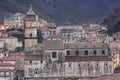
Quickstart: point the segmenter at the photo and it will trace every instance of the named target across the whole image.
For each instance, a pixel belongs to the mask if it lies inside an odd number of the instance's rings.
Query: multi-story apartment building
[[[72,28],[74,29],[61,29],[60,31],[60,35],[63,42],[67,43],[68,42],[69,43],[74,42],[78,42],[84,38],[85,36],[86,38],[86,34],[83,33],[83,30],[76,29]]]
[[[0,80],[13,80],[15,77],[15,73],[14,75],[15,69],[16,59],[10,57],[6,55],[7,56],[5,56],[2,58],[0,58]]]

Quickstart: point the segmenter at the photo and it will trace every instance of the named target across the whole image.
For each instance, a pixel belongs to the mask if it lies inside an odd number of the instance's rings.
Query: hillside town
[[[30,5],[29,9],[26,14],[20,13],[19,12],[9,17],[4,19],[3,24],[0,25],[0,80],[110,80],[110,77],[114,75],[120,78],[118,75],[119,75],[120,71],[120,32],[114,33],[113,35],[109,35],[106,33],[107,29],[105,25],[97,24],[90,24],[89,26],[77,25],[57,25],[54,23],[52,23],[40,18],[39,17],[34,11],[32,7]],[[108,79],[102,79],[107,77],[108,75],[109,77]],[[99,78],[101,79],[96,79]],[[114,79],[117,80],[119,79]]]

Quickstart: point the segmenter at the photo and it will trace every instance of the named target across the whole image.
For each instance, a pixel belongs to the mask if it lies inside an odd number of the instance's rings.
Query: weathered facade
[[[32,8],[32,6],[30,6],[30,8],[28,12],[27,13],[25,20],[25,49],[34,45],[37,45],[37,35],[38,21],[38,17],[34,12]]]
[[[34,80],[38,79],[45,80],[58,80],[71,79],[76,78],[77,80],[84,77],[96,77],[104,75],[109,75],[113,73],[113,65],[110,52],[109,47],[107,44],[103,43],[97,43],[83,42],[79,42],[75,41],[74,43],[65,43],[61,40],[57,39],[49,40],[43,40],[43,43],[39,44],[35,41],[38,40],[34,37],[37,37],[36,30],[37,29],[36,26],[33,26],[32,29],[29,25],[26,29],[25,27],[25,48],[25,68],[24,66],[25,72],[25,79],[28,80]],[[52,35],[54,35],[55,31],[52,31]],[[54,29],[52,26],[52,30],[55,30],[55,26]],[[33,13],[32,10],[31,13]],[[32,19],[30,18],[29,18],[30,20]],[[32,37],[31,35],[32,33]]]
[[[93,43],[85,42],[87,43],[82,42],[78,43],[69,43],[65,44],[60,40],[46,40],[41,44],[36,45],[38,46],[34,46],[28,51],[32,50],[32,54],[28,53],[30,57],[29,58],[25,60],[25,66],[26,64],[25,71],[25,77],[28,79],[33,79],[40,78],[44,79],[48,78],[48,79],[49,80],[49,78],[55,78],[61,79],[68,78],[78,78],[76,79],[87,77],[96,77],[104,75],[111,75],[113,72],[113,65],[109,49],[108,45],[104,44]],[[31,67],[32,70],[28,69]],[[39,51],[36,50],[38,49]],[[35,59],[36,59],[36,61],[34,60]],[[31,73],[29,72],[32,71]],[[34,75],[29,75],[32,74]],[[41,62],[42,60],[42,64]],[[34,57],[34,59],[33,58]]]

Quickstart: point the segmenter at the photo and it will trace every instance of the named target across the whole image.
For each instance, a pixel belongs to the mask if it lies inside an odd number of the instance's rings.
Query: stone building
[[[109,46],[106,44],[102,44],[86,42],[70,43],[63,43],[62,40],[46,40],[41,44],[39,44],[35,46],[29,48],[29,49],[26,53],[27,56],[25,56],[25,76],[28,80],[28,78],[34,79],[39,78],[46,79],[46,78],[50,79],[56,78],[60,79],[69,78],[77,78],[77,79],[85,77],[96,77],[104,75],[111,75],[113,72],[113,64],[110,51],[109,50]]]
[[[14,75],[15,71],[14,68],[15,70],[16,59],[10,57],[6,55],[7,56],[5,56],[2,58],[0,58],[0,80],[13,80],[15,77],[15,73]]]
[[[27,80],[31,79],[35,79],[40,77],[41,76],[42,78],[43,74],[42,75],[45,65],[45,60],[43,59],[43,55],[41,50],[37,51],[30,51],[26,52],[25,61],[25,63],[24,70],[25,68],[24,72],[25,76],[24,74],[26,80],[29,79]]]
[[[103,43],[99,43],[83,42],[65,43],[61,40],[57,39],[49,40],[43,40],[43,42],[41,43],[37,43],[37,36],[36,32],[37,28],[35,24],[36,24],[36,20],[35,15],[32,9],[32,7],[31,6],[27,14],[28,15],[25,30],[25,63],[24,67],[25,73],[25,79],[28,80],[34,80],[38,79],[43,80],[61,80],[73,78],[79,79],[85,77],[96,77],[104,75],[109,75],[113,73],[113,65],[110,52],[109,47],[107,44]],[[52,31],[52,35],[56,35],[55,34],[53,34],[57,32],[53,31],[57,29],[55,27],[51,27]],[[32,28],[31,26],[32,24]]]
[[[120,41],[114,41],[110,43],[110,49],[111,51],[114,64],[114,67],[120,67]]]
[[[113,73],[113,65],[110,52],[109,50],[109,46],[105,44],[92,43],[88,42],[79,42],[81,43],[76,43],[72,44],[74,43],[65,44],[66,55],[65,58],[65,76],[70,77],[79,77],[77,78],[86,77],[95,77],[103,75],[109,75]]]
[[[21,29],[24,25],[24,21],[25,15],[21,13],[18,13],[14,14],[14,15],[9,17],[9,18],[4,19],[4,25],[9,27],[10,28],[15,27],[20,28],[21,26]]]
[[[32,7],[31,5],[26,15],[25,22],[25,49],[34,45],[37,45],[37,30],[39,26],[38,23],[38,17],[35,13],[32,8]]]
[[[10,55],[8,56],[15,59],[16,60],[15,73],[16,77],[22,78],[24,75],[24,52],[21,52],[17,53],[11,53],[7,54]]]
[[[60,31],[60,35],[63,42],[66,43],[78,42],[79,41],[82,39],[82,30],[76,29],[61,29]]]

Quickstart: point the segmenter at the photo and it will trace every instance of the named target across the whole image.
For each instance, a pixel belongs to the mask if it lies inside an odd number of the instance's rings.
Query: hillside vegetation
[[[30,3],[32,4],[35,11],[40,17],[41,18],[45,19],[50,22],[56,22],[58,24],[79,24],[95,23],[100,21],[110,12],[117,6],[120,5],[120,0],[32,0],[29,2],[29,0],[0,0],[0,18],[1,22],[4,18],[5,17],[7,17],[17,12],[26,13],[29,7],[29,3]]]
[[[108,30],[108,34],[113,34],[111,33],[119,32],[120,30],[120,7],[116,7],[118,8],[115,8],[114,12],[113,10],[112,13],[110,15],[103,20],[103,24],[106,25],[107,25]]]

